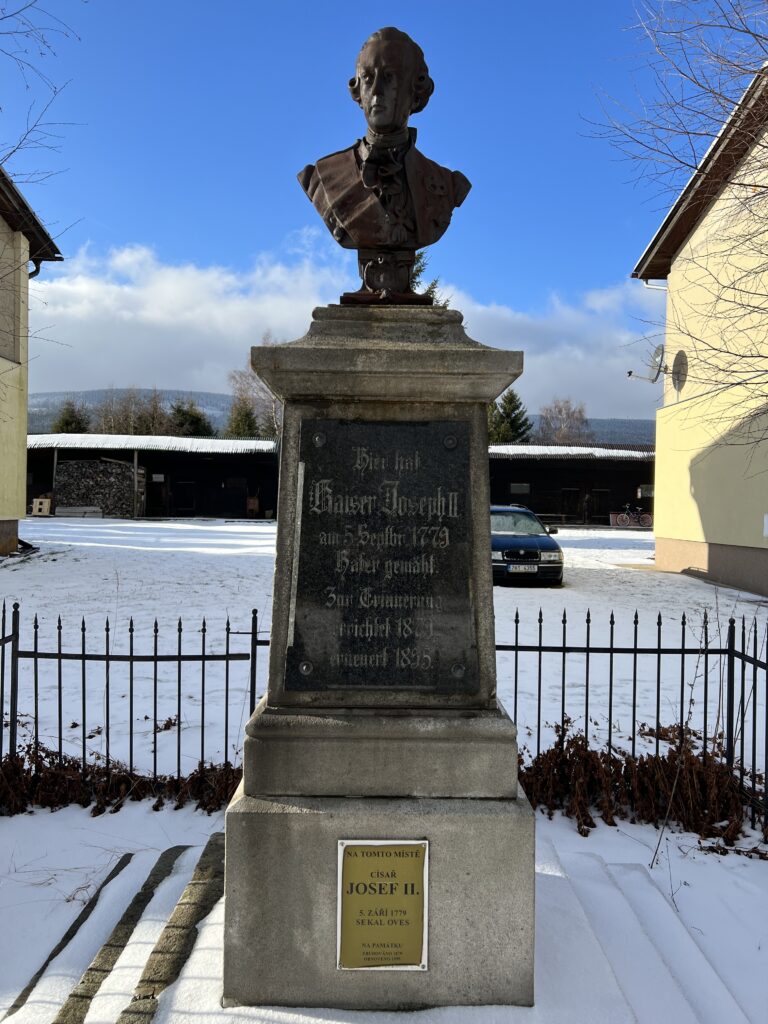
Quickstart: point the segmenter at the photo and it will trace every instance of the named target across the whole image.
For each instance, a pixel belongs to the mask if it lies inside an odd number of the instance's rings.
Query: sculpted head
[[[357,59],[355,77],[349,81],[350,94],[363,110],[369,127],[377,134],[387,134],[401,130],[406,126],[410,115],[424,109],[434,89],[421,48],[406,34],[390,27],[376,31],[365,41]]]

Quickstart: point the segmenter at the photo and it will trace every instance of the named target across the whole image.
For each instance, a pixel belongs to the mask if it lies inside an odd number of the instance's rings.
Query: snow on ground
[[[22,603],[22,647],[32,648],[31,620],[38,615],[40,649],[56,650],[56,618],[61,615],[64,650],[79,651],[81,618],[86,618],[88,651],[104,652],[105,619],[109,618],[111,653],[128,653],[128,618],[133,617],[135,652],[152,653],[154,620],[158,621],[159,653],[172,654],[177,650],[179,616],[183,619],[183,651],[198,654],[201,648],[200,623],[206,618],[206,650],[222,652],[227,616],[233,631],[249,631],[252,608],[259,609],[259,635],[269,636],[275,547],[274,522],[27,519],[21,536],[39,547],[38,554],[0,561],[0,598]],[[758,650],[765,655],[768,602],[758,597],[653,569],[653,535],[644,531],[600,529],[562,529],[558,536],[567,561],[563,588],[494,587],[497,643],[511,642],[515,636],[514,615],[520,610],[519,638],[522,643],[535,643],[541,609],[544,644],[561,643],[563,610],[567,610],[567,642],[584,645],[587,613],[591,615],[591,646],[608,646],[610,612],[615,614],[615,644],[631,644],[635,611],[639,612],[639,644],[656,645],[658,612],[663,616],[662,637],[665,646],[680,645],[682,613],[688,616],[687,644],[699,646],[704,611],[709,615],[711,644],[723,646],[729,616],[746,616],[751,650],[752,620],[757,616]],[[248,713],[248,674],[244,663],[231,665],[228,721],[224,723],[224,669],[208,664],[205,681],[204,747],[206,760],[238,762],[240,733]],[[542,704],[539,716],[537,655],[520,654],[517,711],[522,743],[535,753],[540,717],[542,748],[550,743],[562,713],[562,657],[552,653],[542,657]],[[177,666],[165,663],[158,674],[158,723],[157,766],[160,773],[176,771]],[[152,665],[136,665],[133,725],[136,766],[152,770],[154,733]],[[200,759],[202,682],[198,665],[184,670],[181,723],[181,771],[193,769]],[[63,666],[63,750],[79,756],[82,742],[82,679],[78,662]],[[110,682],[111,757],[128,760],[128,667],[113,664]],[[614,657],[613,740],[627,747],[632,724],[632,658],[626,654]],[[92,664],[88,669],[86,743],[90,752],[106,754],[104,667]],[[590,665],[589,730],[596,743],[607,740],[609,658],[593,654]],[[585,727],[586,669],[584,656],[573,654],[566,659],[566,712],[579,730]],[[55,664],[49,661],[40,672],[41,741],[55,748],[58,742]],[[664,656],[661,666],[661,723],[668,726],[680,721],[680,658]],[[656,658],[646,654],[638,659],[637,722],[656,723]],[[685,689],[685,709],[694,728],[701,728],[703,712],[703,661],[690,655],[685,668],[694,689]],[[709,664],[708,721],[711,736],[722,699],[723,673],[719,658]],[[501,651],[498,658],[499,694],[510,709],[515,705],[514,657]],[[30,713],[33,696],[32,664],[23,662],[21,710]],[[266,686],[267,650],[261,648],[258,659],[257,688],[260,695]],[[759,680],[758,721],[764,722],[765,683]],[[248,650],[248,636],[232,635],[232,650]],[[764,729],[757,729],[758,766],[764,763]],[[751,717],[748,713],[744,749],[751,755]]]
[[[703,854],[694,835],[669,831],[662,840],[658,861],[648,874],[658,899],[650,899],[644,874],[635,869],[651,864],[659,832],[648,826],[599,824],[588,840],[579,836],[571,820],[537,816],[537,1006],[533,1010],[493,1007],[431,1010],[407,1015],[304,1010],[258,1009],[227,1011],[227,1019],[274,1024],[389,1022],[496,1024],[662,1020],[642,1012],[636,1003],[658,986],[651,949],[631,960],[622,944],[593,938],[616,921],[606,911],[619,897],[595,877],[595,857],[607,864],[641,921],[637,941],[644,934],[663,950],[676,920],[685,926],[687,947],[674,966],[681,975],[702,977],[696,1012],[700,1021],[735,1019],[720,1009],[731,1000],[753,1024],[764,1021],[768,967],[768,864],[738,856]],[[210,648],[220,649],[227,614],[234,630],[248,630],[251,607],[260,609],[260,629],[269,630],[275,542],[274,523],[210,521],[137,522],[39,519],[23,523],[22,537],[40,547],[35,555],[0,560],[0,596],[22,604],[22,646],[31,645],[31,619],[39,616],[41,649],[55,645],[56,618],[61,613],[65,649],[78,649],[80,619],[87,618],[89,649],[103,640],[103,619],[110,616],[113,650],[126,650],[128,616],[134,616],[136,650],[152,642],[153,619],[158,618],[160,649],[175,650],[177,619],[183,616],[190,645],[200,642],[199,623],[206,616]],[[223,828],[223,813],[209,817],[190,810],[153,812],[146,802],[95,819],[79,807],[0,820],[0,1012],[8,1006],[124,851],[137,851],[130,872],[47,976],[40,998],[24,1012],[39,1024],[53,1019],[59,1001],[107,936],[120,909],[109,904],[140,884],[160,850],[181,842],[201,847],[211,831]],[[512,640],[515,608],[521,610],[520,640],[535,639],[539,607],[545,617],[545,642],[559,642],[565,606],[572,638],[583,636],[584,616],[592,612],[592,645],[607,643],[608,615],[615,612],[617,644],[631,637],[631,616],[639,609],[642,637],[655,636],[657,611],[662,611],[665,639],[679,638],[679,618],[685,611],[698,631],[704,609],[724,628],[729,614],[757,616],[764,629],[766,608],[759,598],[653,569],[653,538],[642,531],[564,530],[558,536],[566,554],[566,584],[562,589],[494,588],[497,641]],[[204,922],[196,949],[181,979],[161,998],[158,1022],[212,1024],[220,1019],[221,906]],[[206,706],[206,756],[219,761],[224,747],[220,678],[210,670]],[[184,766],[195,763],[199,752],[197,678],[191,673],[183,719]],[[607,660],[594,657],[591,678],[591,733],[605,735]],[[535,657],[520,655],[519,707],[522,730],[534,728]],[[560,658],[552,665],[544,657],[542,721],[558,721],[560,713]],[[133,951],[91,1014],[105,1021],[135,974]],[[152,693],[146,673],[137,682],[137,763],[149,767],[152,738],[140,710]],[[77,752],[80,687],[79,670],[65,674],[67,744]],[[40,679],[44,741],[55,740],[56,702],[47,664]],[[583,698],[583,663],[574,655],[567,665],[567,711],[577,719]],[[92,666],[88,694],[89,728],[103,722],[103,676]],[[617,656],[616,730],[626,736],[628,669]],[[674,722],[680,662],[665,667],[664,721]],[[244,717],[246,685],[233,669],[231,715],[233,732]],[[499,655],[500,693],[509,707],[514,700],[511,655]],[[174,764],[175,729],[158,735],[160,770]],[[639,690],[646,705],[655,698],[655,670],[642,661]],[[113,666],[113,705],[125,707],[125,681]],[[30,665],[25,662],[21,694],[29,707]],[[173,699],[161,695],[161,712],[174,705],[175,676],[167,680]],[[124,749],[126,727],[113,726],[113,744]],[[103,750],[103,732],[88,740],[89,749]],[[266,659],[260,651],[259,690],[264,688]],[[748,833],[741,845],[754,847],[758,836]],[[152,935],[158,921],[143,923]]]
[[[172,845],[190,845],[201,850],[211,832],[223,828],[223,815],[208,816],[187,808],[174,812],[152,812],[150,801],[126,805],[119,813],[94,817],[77,805],[54,812],[41,811],[0,820],[0,978],[0,1017],[17,996],[123,854],[134,853],[134,858],[117,878],[117,886],[78,934],[78,938],[59,959],[29,1019],[38,1024],[54,1018],[57,1009],[106,939],[124,908],[142,884],[160,853]],[[13,1019],[22,1022],[22,1012]]]
[[[374,1024],[604,1024],[691,1019],[660,1014],[651,1001],[672,999],[679,978],[701,1024],[765,1021],[768,962],[768,864],[736,855],[718,856],[702,852],[694,835],[672,831],[663,836],[657,864],[648,872],[659,834],[654,828],[623,823],[612,829],[600,823],[588,839],[580,837],[569,819],[537,815],[537,864],[536,1007],[443,1008],[408,1014],[272,1008],[221,1009],[222,904],[202,923],[197,944],[178,982],[162,995],[156,1024],[218,1024],[222,1019],[260,1024]],[[15,1021],[49,1024],[163,849],[181,843],[200,850],[211,831],[223,829],[223,813],[207,816],[190,810],[153,812],[146,801],[94,819],[79,806],[0,820],[0,1015],[7,1008],[41,963],[123,852],[135,852],[134,859],[72,943],[56,961]],[[109,1024],[128,1001],[144,960],[171,904],[162,886],[87,1016],[88,1024]],[[620,895],[606,877],[603,896],[588,890],[596,864],[620,880],[629,904],[608,924],[626,931],[626,940],[612,949],[605,940],[606,922],[599,919],[601,907],[611,911]],[[193,853],[164,886],[178,894],[191,871]],[[755,846],[757,837],[750,834],[741,846]],[[628,915],[634,905],[642,927]],[[645,941],[645,950],[638,957],[635,944]],[[688,935],[674,935],[682,924]]]

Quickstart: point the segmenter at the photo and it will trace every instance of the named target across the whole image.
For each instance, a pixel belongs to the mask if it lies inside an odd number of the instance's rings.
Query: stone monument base
[[[534,958],[534,813],[521,790],[515,800],[302,797],[249,798],[240,787],[226,814],[227,853],[225,892],[227,951],[224,968],[224,1004],[310,1006],[378,1010],[410,1010],[443,1005],[533,1005]],[[337,841],[361,838],[429,840],[428,966],[426,970],[339,970],[336,963]]]
[[[252,796],[310,795],[314,796],[468,798],[515,799],[517,794],[517,729],[502,706],[466,711],[367,709],[308,710],[270,707],[265,696],[246,727],[244,758],[244,792]]]

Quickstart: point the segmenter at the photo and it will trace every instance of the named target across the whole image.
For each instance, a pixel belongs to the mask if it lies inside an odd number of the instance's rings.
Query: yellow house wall
[[[26,476],[28,321],[28,242],[20,232],[13,232],[0,217],[0,522],[24,518],[26,509]]]
[[[670,373],[665,378],[664,405],[657,415],[655,507],[656,539],[758,548],[768,553],[768,416],[755,412],[768,401],[768,226],[756,202],[766,203],[764,189],[768,189],[765,150],[761,144],[739,173],[737,181],[718,198],[676,258],[668,280],[666,348],[665,361],[671,371],[676,353],[684,351],[688,359],[688,379],[680,392],[675,390]],[[746,375],[763,375],[759,389],[745,381]]]

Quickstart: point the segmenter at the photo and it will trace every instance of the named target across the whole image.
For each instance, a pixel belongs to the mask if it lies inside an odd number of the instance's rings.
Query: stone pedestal
[[[329,307],[315,311],[309,334],[295,343],[252,349],[253,368],[285,403],[281,458],[277,551],[268,692],[246,728],[243,784],[227,812],[224,997],[230,1003],[397,1009],[456,1004],[533,1004],[533,914],[534,818],[518,786],[516,728],[496,699],[487,458],[486,406],[522,372],[522,354],[491,349],[467,338],[457,311],[417,307]],[[374,952],[376,969],[347,969],[336,943],[346,904],[340,893],[344,845],[378,840],[417,845],[429,852],[425,893],[417,892],[426,939],[422,961],[408,966]],[[389,923],[411,926],[410,911],[390,909],[384,896],[367,912],[382,920],[365,934],[390,939]],[[408,889],[396,873],[372,871],[370,887],[383,894]]]

